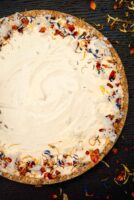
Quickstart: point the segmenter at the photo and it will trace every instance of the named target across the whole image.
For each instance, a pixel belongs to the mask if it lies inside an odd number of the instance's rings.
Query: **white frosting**
[[[48,143],[55,143],[59,141],[63,141],[67,147],[76,145],[79,140],[86,140],[93,137],[98,133],[98,129],[105,124],[104,117],[113,111],[113,105],[107,101],[107,100],[100,90],[100,85],[104,85],[107,80],[102,79],[93,71],[91,63],[87,67],[81,60],[81,56],[74,52],[76,45],[76,40],[68,38],[63,39],[56,37],[53,41],[49,34],[41,35],[41,33],[35,31],[31,33],[24,32],[23,37],[20,34],[16,32],[10,43],[5,46],[0,54],[0,64],[1,68],[0,79],[0,94],[1,92],[0,106],[3,110],[2,120],[8,127],[8,129],[4,128],[0,129],[1,141],[6,144],[20,144],[19,149],[35,152],[42,151]],[[85,70],[81,71],[84,64]],[[77,66],[77,62],[81,63]]]

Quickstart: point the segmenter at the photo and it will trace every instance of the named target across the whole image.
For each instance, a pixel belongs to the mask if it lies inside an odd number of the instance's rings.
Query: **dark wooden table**
[[[48,9],[57,10],[63,12],[69,13],[84,19],[91,24],[96,23],[96,24],[100,23],[105,25],[102,33],[112,41],[113,45],[119,54],[123,62],[128,80],[130,100],[129,105],[129,110],[127,120],[123,132],[115,146],[115,152],[111,151],[104,160],[108,163],[110,167],[107,166],[102,162],[94,168],[83,175],[79,177],[67,182],[54,185],[46,186],[39,188],[32,186],[20,184],[13,182],[1,177],[0,180],[0,200],[35,200],[39,199],[43,200],[52,199],[61,199],[68,200],[108,199],[112,199],[129,200],[134,199],[134,176],[130,176],[127,184],[119,186],[114,182],[114,178],[119,172],[123,170],[122,164],[127,165],[131,172],[134,168],[134,156],[133,152],[134,148],[134,55],[130,55],[130,49],[127,45],[131,42],[134,42],[134,34],[127,33],[122,33],[117,30],[110,30],[106,24],[106,14],[109,13],[114,16],[124,17],[124,10],[122,9],[118,10],[118,12],[113,10],[113,6],[114,0],[96,0],[97,5],[97,9],[93,11],[89,9],[89,0],[20,0],[0,0],[0,17],[4,17],[16,12],[21,11],[33,9]],[[134,11],[131,11],[131,18],[134,19]],[[116,39],[120,44],[115,44]],[[117,155],[116,151],[118,151]]]

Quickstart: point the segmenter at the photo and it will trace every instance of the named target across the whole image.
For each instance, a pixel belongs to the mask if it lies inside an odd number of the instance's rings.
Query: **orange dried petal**
[[[115,11],[116,9],[117,11],[118,7],[117,2],[116,4],[115,2],[113,7]]]
[[[97,5],[96,5],[95,1],[91,0],[90,3],[89,7],[90,5],[90,9],[95,10],[96,10]]]
[[[17,30],[17,26],[16,25],[12,25],[12,30]]]
[[[45,27],[41,27],[39,31],[39,32],[43,33],[47,30],[46,29]]]
[[[130,54],[134,54],[134,47],[130,49]]]

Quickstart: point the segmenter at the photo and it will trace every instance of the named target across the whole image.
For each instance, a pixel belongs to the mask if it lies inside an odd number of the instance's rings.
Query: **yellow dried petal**
[[[36,165],[38,164],[38,160],[36,158],[34,161]]]
[[[34,27],[34,23],[29,23],[28,28],[32,29],[32,31]]]
[[[106,90],[105,93],[108,94],[109,94],[108,90]]]
[[[86,51],[84,51],[83,55],[82,60],[84,60],[86,56]]]
[[[103,95],[105,93],[105,89],[103,85],[102,86],[101,84],[100,89]]]
[[[81,40],[79,43],[81,47],[84,47],[85,45],[85,40]]]

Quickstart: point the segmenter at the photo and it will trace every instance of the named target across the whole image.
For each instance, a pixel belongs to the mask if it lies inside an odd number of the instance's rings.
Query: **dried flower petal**
[[[134,48],[133,46],[130,50],[130,54],[134,54]]]
[[[57,199],[58,198],[57,194],[52,194],[48,196],[50,197],[48,198],[53,199]]]
[[[22,24],[26,26],[27,25],[29,24],[29,20],[26,18],[22,18],[21,20]]]
[[[118,7],[117,2],[115,2],[113,7],[115,11],[116,10],[118,9]]]
[[[45,27],[41,27],[39,31],[39,32],[43,33],[47,30],[46,29]]]
[[[117,148],[113,148],[112,151],[115,156],[118,152],[118,149]]]
[[[75,28],[73,24],[70,24],[68,23],[64,26],[72,32],[76,29]]]
[[[114,81],[116,77],[116,72],[113,70],[112,70],[109,76],[109,79],[112,83],[113,79]]]
[[[99,149],[94,149],[96,150],[91,150],[90,153],[91,160],[95,163],[97,163],[99,159]]]
[[[134,192],[132,192],[131,195],[134,199]]]
[[[88,155],[91,153],[88,151],[86,151],[85,154]]]
[[[91,0],[90,3],[89,7],[90,5],[90,9],[95,10],[96,10],[97,5],[96,4],[94,0]]]
[[[134,175],[134,173],[130,171],[126,165],[124,164],[120,164],[123,166],[124,170],[121,171],[114,179],[115,183],[118,185],[122,185],[123,183],[123,185],[127,183],[129,179],[129,177]]]
[[[64,37],[64,35],[60,30],[56,29],[55,32],[54,36],[55,35],[61,35],[59,36]]]

